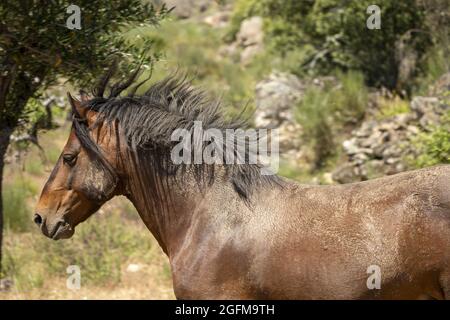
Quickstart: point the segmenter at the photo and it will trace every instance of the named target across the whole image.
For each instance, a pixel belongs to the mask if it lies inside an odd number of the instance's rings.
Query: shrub
[[[27,198],[37,193],[37,187],[30,181],[21,177],[13,181],[4,183],[4,195],[3,193],[5,227],[14,231],[23,232],[29,229],[32,216],[31,210],[27,204]]]
[[[425,95],[430,94],[430,89],[441,76],[450,71],[450,56],[448,52],[449,49],[444,46],[438,45],[434,45],[427,53],[425,57],[423,72],[417,80],[416,88],[416,95]]]
[[[450,163],[450,113],[449,113],[443,117],[442,125],[436,126],[429,132],[422,133],[414,142],[415,145],[420,155],[413,161],[413,165],[417,167],[425,167],[440,164],[446,164]]]
[[[260,65],[244,70],[241,66],[230,59],[223,59],[216,53],[221,44],[221,30],[214,29],[204,25],[188,21],[169,21],[162,24],[158,30],[147,28],[134,30],[129,36],[134,37],[139,34],[144,38],[150,37],[157,45],[158,49],[165,51],[165,56],[155,67],[153,71],[152,80],[159,80],[165,77],[179,67],[181,74],[186,73],[193,81],[196,86],[200,85],[214,96],[223,96],[224,104],[232,106],[240,112],[244,103],[252,96],[255,83],[254,73],[260,73]]]
[[[337,146],[336,136],[344,129],[347,124],[353,124],[362,120],[365,114],[367,105],[368,95],[367,89],[364,84],[364,78],[362,74],[358,72],[338,72],[337,76],[339,80],[340,85],[334,87],[330,84],[326,84],[324,88],[311,87],[306,92],[297,109],[297,118],[303,129],[303,135],[307,143],[311,145],[314,155],[315,168],[319,169],[325,165],[327,159],[336,154]]]
[[[379,110],[377,116],[377,118],[381,120],[382,119],[388,118],[399,114],[402,114],[410,112],[410,109],[409,102],[404,100],[397,96],[393,97],[395,98],[385,98],[383,97],[379,99]]]
[[[330,102],[329,104],[330,95],[317,88],[311,88],[306,93],[298,107],[297,118],[303,129],[303,136],[308,143],[312,147],[315,157],[314,162],[316,170],[317,169],[323,166],[327,158],[333,154],[335,147],[335,143],[333,137],[333,127],[331,118],[332,112]]]
[[[396,46],[400,39],[405,40],[407,45],[412,47],[420,58],[431,43],[428,33],[429,29],[425,21],[425,11],[422,5],[416,0],[397,1],[393,0],[381,0],[376,3],[381,9],[381,29],[369,30],[366,26],[366,21],[369,16],[366,12],[368,6],[373,4],[370,0],[354,1],[326,0],[266,0],[256,1],[238,0],[230,33],[236,32],[238,22],[250,15],[262,15],[265,19],[266,38],[275,52],[282,55],[296,48],[302,47],[310,53],[305,58],[301,66],[302,72],[328,73],[337,68],[344,70],[353,69],[361,70],[365,74],[365,79],[369,85],[384,86],[395,89],[398,75],[399,62],[396,56]],[[411,30],[421,30],[418,32],[411,32]]]
[[[364,116],[366,111],[368,100],[368,92],[364,82],[364,77],[361,72],[351,71],[346,73],[340,72],[338,74],[338,78],[342,86],[338,90],[334,91],[331,101],[333,104],[333,108],[338,119],[344,123],[355,123],[361,120]]]

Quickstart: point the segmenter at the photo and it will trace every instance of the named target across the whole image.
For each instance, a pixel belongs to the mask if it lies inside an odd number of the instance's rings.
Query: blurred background
[[[353,0],[168,0],[76,1],[81,10],[81,29],[68,29],[66,23],[71,14],[65,10],[71,3],[67,1],[48,1],[47,5],[30,0],[0,3],[0,138],[2,217],[0,225],[3,235],[0,280],[0,299],[128,299],[174,299],[167,259],[129,202],[121,198],[113,199],[88,221],[80,225],[73,239],[55,242],[43,237],[32,223],[33,209],[42,187],[60,154],[71,126],[66,91],[77,93],[80,88],[88,89],[115,57],[120,57],[122,75],[143,63],[141,79],[151,76],[151,83],[179,71],[187,73],[195,84],[215,96],[221,96],[227,112],[234,114],[248,104],[252,126],[280,128],[281,175],[309,184],[334,184],[356,182],[450,161],[450,2],[446,0]],[[66,289],[66,267],[77,264],[81,270],[81,289]],[[366,10],[373,3],[379,7],[380,29],[369,29],[366,22],[374,12]]]

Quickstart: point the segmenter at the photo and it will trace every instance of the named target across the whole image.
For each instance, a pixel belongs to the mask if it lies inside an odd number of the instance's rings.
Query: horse
[[[78,100],[68,94],[73,116],[70,134],[60,156],[43,189],[33,219],[44,235],[54,240],[70,238],[74,234],[76,226],[90,217],[105,203],[115,196],[123,195],[131,201],[145,224],[169,259],[175,296],[179,299],[450,299],[450,165],[441,165],[361,182],[341,185],[306,185],[275,175],[262,175],[260,164],[174,163],[170,155],[175,143],[170,137],[178,127],[191,130],[195,121],[201,121],[205,127],[223,130],[243,127],[242,116],[232,118],[224,115],[224,108],[204,96],[204,92],[193,88],[189,82],[173,76],[151,85],[141,94],[135,93],[140,85],[134,78],[113,84],[110,73],[102,78],[91,94],[81,90]]]

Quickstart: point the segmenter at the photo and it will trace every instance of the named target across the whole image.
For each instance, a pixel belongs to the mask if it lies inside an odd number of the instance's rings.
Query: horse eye
[[[68,164],[69,166],[73,166],[75,164],[77,157],[76,155],[70,154],[64,154],[63,157],[64,163]]]

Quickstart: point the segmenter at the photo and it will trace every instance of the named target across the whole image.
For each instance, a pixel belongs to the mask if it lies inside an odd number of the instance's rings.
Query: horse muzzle
[[[74,233],[74,229],[69,223],[62,219],[58,219],[52,223],[47,219],[43,218],[40,214],[36,213],[34,216],[34,221],[40,229],[44,235],[54,240],[67,239],[71,237]]]

